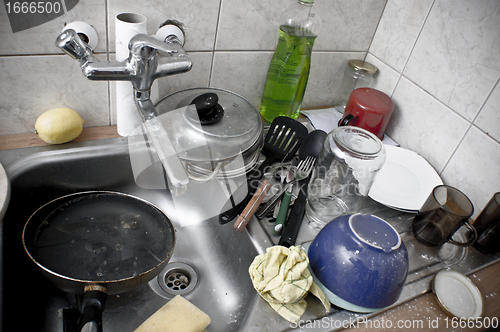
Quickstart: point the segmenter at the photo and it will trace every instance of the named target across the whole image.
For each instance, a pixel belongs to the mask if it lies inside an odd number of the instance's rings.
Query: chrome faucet
[[[91,80],[103,80],[130,81],[134,89],[134,100],[146,129],[148,135],[164,167],[169,180],[173,186],[172,191],[176,194],[182,193],[186,190],[189,179],[185,168],[179,158],[172,144],[162,123],[158,118],[153,104],[150,98],[151,86],[156,78],[187,72],[192,68],[192,63],[190,58],[183,49],[182,38],[175,34],[168,35],[164,41],[145,34],[136,35],[129,41],[129,57],[123,61],[111,61],[101,62],[95,57],[91,48],[86,42],[82,40],[75,30],[69,29],[64,31],[56,38],[56,45],[73,58],[80,61],[80,65],[84,76]]]

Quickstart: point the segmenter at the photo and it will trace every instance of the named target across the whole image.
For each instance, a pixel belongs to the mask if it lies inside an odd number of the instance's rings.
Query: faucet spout
[[[134,100],[143,121],[148,136],[164,168],[170,182],[172,192],[176,195],[180,195],[186,191],[189,180],[186,169],[180,160],[174,147],[163,124],[158,118],[155,111],[154,106],[150,98],[149,91],[146,92],[134,91]]]

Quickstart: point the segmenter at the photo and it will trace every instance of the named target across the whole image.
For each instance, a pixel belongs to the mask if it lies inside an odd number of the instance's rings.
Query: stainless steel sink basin
[[[231,224],[219,225],[216,218],[188,226],[180,226],[172,202],[172,198],[168,190],[158,190],[142,189],[135,184],[128,153],[127,143],[119,139],[100,145],[84,146],[67,149],[37,152],[47,148],[7,151],[2,154],[2,163],[6,165],[12,188],[11,202],[2,223],[2,260],[3,266],[2,325],[6,331],[13,326],[18,326],[27,331],[62,331],[61,308],[74,306],[73,296],[60,291],[45,280],[29,260],[22,247],[21,236],[23,226],[29,217],[38,207],[54,198],[71,193],[99,189],[125,192],[147,199],[162,209],[172,219],[177,232],[177,241],[172,258],[160,277],[133,292],[109,297],[103,319],[105,331],[132,331],[171,298],[178,294],[183,296],[209,315],[212,321],[207,331],[237,331],[241,329],[257,297],[248,275],[248,266],[258,253],[247,233],[237,234]],[[24,321],[18,318],[24,314],[28,315]]]
[[[131,166],[127,141],[119,138],[109,140],[75,143],[57,146],[0,151],[0,160],[6,169],[12,188],[10,204],[1,226],[2,295],[1,308],[2,327],[7,330],[9,326],[18,326],[27,331],[62,331],[62,309],[75,306],[74,296],[60,291],[43,278],[25,253],[21,241],[22,229],[29,216],[39,207],[50,200],[71,193],[90,190],[110,190],[128,193],[148,200],[162,209],[172,220],[177,231],[177,243],[170,262],[158,278],[134,291],[109,298],[103,318],[105,331],[132,331],[171,298],[179,293],[209,315],[212,321],[206,331],[267,331],[306,330],[313,325],[315,331],[330,331],[342,326],[342,322],[360,318],[360,315],[333,307],[329,313],[325,312],[321,304],[312,296],[307,297],[308,308],[302,319],[322,324],[291,324],[274,312],[266,302],[257,295],[248,276],[248,268],[254,257],[280,240],[272,232],[273,225],[265,220],[258,221],[254,218],[243,233],[235,233],[231,224],[219,225],[217,215],[188,226],[182,223],[188,211],[176,208],[173,197],[165,189],[143,189],[136,184]],[[404,302],[428,291],[430,279],[440,269],[450,267],[464,273],[472,272],[482,266],[497,261],[498,257],[484,255],[471,248],[465,249],[447,245],[439,249],[426,248],[414,241],[409,230],[412,215],[392,210],[370,200],[362,212],[375,214],[385,219],[399,231],[410,253],[410,272],[405,289],[398,302]],[[318,231],[303,222],[296,244],[308,244]],[[191,212],[208,208],[203,195],[214,195],[214,192],[202,193],[199,200],[191,202]],[[324,325],[326,317],[329,323]]]

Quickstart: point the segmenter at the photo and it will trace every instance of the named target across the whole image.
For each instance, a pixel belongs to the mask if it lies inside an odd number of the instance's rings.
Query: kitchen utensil
[[[234,219],[237,215],[241,213],[244,208],[248,203],[258,187],[258,181],[263,175],[265,170],[269,165],[277,160],[281,160],[282,163],[292,157],[300,147],[308,132],[306,127],[296,120],[286,117],[277,117],[272,122],[264,141],[263,151],[267,156],[258,169],[251,172],[248,177],[248,191],[246,196],[240,203],[235,206],[225,206],[222,211],[219,217],[219,223],[224,224]],[[228,203],[232,203],[230,198]]]
[[[277,206],[277,205],[283,197],[284,193],[293,183],[291,183],[284,186],[274,195],[264,204],[256,211],[255,215],[258,219],[262,219],[272,208]]]
[[[337,217],[325,226],[318,234],[308,248],[308,254],[311,270],[325,288],[348,303],[374,311],[394,304],[398,299],[402,291],[409,269],[408,255],[407,250],[398,233],[392,226],[382,219],[371,215],[354,214]],[[341,305],[345,308],[345,303],[341,303],[329,298],[336,305]]]
[[[307,188],[309,181],[309,177],[299,181],[299,193],[296,199],[286,222],[286,226],[278,243],[280,245],[288,247],[294,245],[303,219],[307,192]],[[299,151],[299,157],[301,160],[306,158],[307,156],[311,156],[317,158],[320,153],[324,141],[327,136],[326,132],[319,130],[313,130],[306,138],[302,144],[301,148]]]
[[[258,189],[253,197],[249,202],[243,211],[238,217],[236,221],[232,227],[238,232],[242,232],[255,212],[266,195],[271,188],[270,181],[264,180],[261,185]]]
[[[400,147],[385,145],[386,153],[386,161],[378,173],[369,192],[369,197],[378,202],[396,210],[413,213],[417,213],[434,188],[435,187],[443,184],[441,178],[431,165],[422,157],[413,151],[405,149]]]
[[[474,283],[464,275],[455,271],[447,269],[448,270],[442,270],[435,275],[431,283],[431,288],[436,296],[439,306],[449,315],[466,320],[464,319],[480,319],[483,311],[483,301],[482,294]]]
[[[475,247],[486,253],[494,254],[500,251],[500,192],[496,192],[473,223],[474,228],[477,230],[478,236],[477,240],[474,244]]]
[[[442,245],[446,242],[461,246],[469,246],[476,240],[477,236],[476,230],[468,221],[473,213],[473,205],[467,196],[457,189],[446,185],[441,185],[434,188],[432,192],[412,221],[412,229],[416,238],[427,245],[436,246]],[[457,242],[451,238],[459,228],[464,225],[469,229],[471,235],[467,242]]]
[[[368,193],[378,171],[383,166],[385,159],[385,149],[383,143],[374,134],[361,128],[348,126],[335,128],[325,140],[309,185],[306,208],[306,216],[311,225],[321,228],[336,217],[345,214],[351,214],[359,211]]]
[[[232,92],[214,88],[194,88],[173,93],[160,100],[155,106],[160,121],[166,129],[177,154],[188,171],[189,178],[199,181],[207,181],[216,176],[223,179],[221,172],[227,177],[244,175],[256,163],[258,154],[263,142],[263,127],[259,112],[244,98]],[[244,159],[242,163],[239,159]]]
[[[309,156],[304,160],[301,160],[296,168],[290,170],[289,175],[287,178],[287,183],[290,183],[287,190],[284,192],[284,196],[281,205],[275,224],[274,231],[275,235],[280,235],[285,225],[286,218],[288,214],[288,210],[292,194],[293,185],[292,181],[299,181],[307,178],[310,174],[316,161],[316,158]]]
[[[383,138],[385,130],[394,110],[394,104],[389,96],[378,90],[370,88],[358,88],[351,93],[346,105],[343,117],[339,122],[339,126],[357,126],[375,134],[379,139]]]
[[[175,230],[169,219],[157,208],[148,202],[130,195],[114,192],[86,192],[65,196],[47,203],[31,215],[23,230],[23,244],[26,252],[42,273],[46,277],[59,288],[70,293],[82,294],[79,306],[81,313],[78,324],[80,330],[85,327],[102,332],[102,313],[107,296],[128,291],[148,282],[156,276],[168,262],[172,254],[176,239]]]
[[[280,188],[282,189],[281,196],[274,204],[273,219],[276,220],[281,205],[281,201],[284,193],[289,187],[290,186],[286,182],[286,179],[293,175],[292,174],[293,170],[297,168],[296,167],[298,163],[298,157],[294,156],[291,161],[289,166],[285,168],[285,172],[282,172],[281,177],[281,186]],[[284,174],[284,179],[283,177]]]

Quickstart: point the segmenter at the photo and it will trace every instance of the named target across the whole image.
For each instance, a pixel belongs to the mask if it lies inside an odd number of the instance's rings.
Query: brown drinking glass
[[[474,245],[477,248],[484,252],[492,254],[496,253],[500,251],[500,192],[496,192],[476,219],[473,224],[476,229],[478,234],[478,238]]]
[[[418,240],[430,246],[439,246],[447,242],[457,245],[464,246],[469,246],[476,240],[477,236],[476,230],[468,221],[473,213],[473,205],[466,195],[457,189],[446,185],[441,185],[434,188],[431,194],[427,199],[413,220],[412,225],[413,232]],[[464,225],[469,229],[471,235],[467,242],[457,242],[451,238],[459,228]]]

